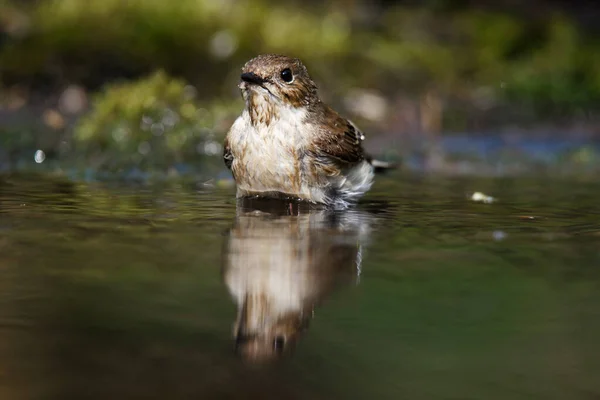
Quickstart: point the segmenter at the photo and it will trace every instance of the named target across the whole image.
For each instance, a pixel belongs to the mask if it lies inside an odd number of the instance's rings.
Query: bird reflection
[[[368,239],[370,228],[369,215],[355,211],[340,211],[314,210],[305,204],[291,203],[273,199],[244,199],[238,204],[235,222],[230,232],[224,251],[224,281],[237,306],[237,316],[234,326],[235,350],[243,359],[254,362],[273,360],[279,358],[294,348],[298,339],[306,329],[314,314],[315,307],[337,286],[359,281],[361,266],[361,247]]]

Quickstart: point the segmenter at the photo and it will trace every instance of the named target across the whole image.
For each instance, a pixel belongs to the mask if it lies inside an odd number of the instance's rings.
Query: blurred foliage
[[[224,131],[229,127],[240,108],[239,104],[222,105],[214,100],[207,108],[203,108],[196,98],[197,89],[181,80],[170,77],[160,70],[147,78],[129,82],[109,85],[94,98],[92,110],[78,122],[74,130],[74,142],[79,154],[87,155],[87,162],[97,168],[115,171],[136,166],[148,170],[166,170],[178,164],[195,164],[203,160],[202,156],[221,156],[222,150],[220,142]],[[215,132],[219,133],[215,141]]]
[[[5,0],[0,5],[4,17],[0,24],[9,37],[0,52],[0,73],[9,82],[30,82],[39,86],[71,80],[95,88],[114,78],[129,78],[146,74],[161,68],[202,88],[198,97],[211,99],[214,95],[232,94],[240,66],[251,57],[262,52],[279,52],[301,57],[325,89],[337,95],[357,86],[378,89],[390,98],[400,92],[416,95],[433,89],[449,104],[466,104],[483,111],[497,110],[508,104],[536,115],[554,116],[559,111],[566,114],[593,109],[600,103],[600,46],[595,38],[580,30],[573,20],[558,14],[534,19],[515,14],[471,8],[439,9],[428,3],[418,7],[407,7],[394,3],[370,14],[367,2],[330,1],[326,5],[310,3],[284,3],[267,0],[243,1],[181,0],[174,2],[159,0],[48,0],[26,3]]]
[[[528,6],[528,15],[507,7],[450,6],[451,0],[431,1],[410,5],[404,2],[380,2],[331,0],[325,3],[263,0],[179,0],[173,3],[160,0],[0,0],[0,170],[33,164],[37,150],[45,151],[44,169],[53,164],[65,171],[64,159],[70,157],[79,169],[145,179],[148,171],[178,175],[201,170],[216,176],[224,167],[220,159],[221,138],[243,106],[236,85],[242,64],[259,53],[276,52],[299,57],[306,63],[325,100],[358,123],[372,137],[383,131],[389,137],[369,142],[371,152],[386,157],[420,158],[414,164],[426,165],[438,132],[479,132],[502,126],[534,127],[541,122],[582,122],[593,127],[600,109],[600,43],[592,31],[570,15],[555,12],[542,0]],[[512,153],[481,161],[503,172],[508,166],[528,169],[530,164],[515,162],[530,156]],[[72,87],[80,88],[82,111],[67,113],[62,105],[64,93]],[[588,168],[579,156],[566,155],[560,160]],[[448,171],[450,159],[440,167]]]

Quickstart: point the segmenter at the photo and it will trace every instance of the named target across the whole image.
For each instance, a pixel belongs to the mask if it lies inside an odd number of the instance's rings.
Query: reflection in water
[[[381,192],[360,205],[369,215],[349,212],[331,214],[294,209],[289,217],[285,210],[249,205],[270,215],[240,207],[234,229],[231,192],[198,192],[176,187],[127,188],[61,183],[45,177],[0,179],[0,399],[260,399],[397,398],[566,399],[600,399],[600,267],[600,185],[566,181],[554,184],[524,180],[416,179],[379,181]],[[233,356],[229,327],[235,315],[227,287],[239,301],[242,338],[263,336],[263,353],[275,359],[272,344],[278,327],[273,304],[287,305],[287,322],[307,321],[316,302],[325,297],[330,310],[316,306],[317,317],[295,362],[250,369]],[[354,284],[357,278],[358,243],[369,237],[360,289],[328,297],[336,283]],[[472,188],[503,198],[491,206],[466,201],[464,194]],[[244,299],[254,299],[261,292],[269,307],[243,309]],[[228,242],[224,283],[218,269],[225,238]],[[284,337],[284,352],[298,336],[294,329]],[[499,229],[508,235],[499,242],[492,234]],[[219,235],[231,228],[231,239]]]
[[[361,245],[365,243],[370,230],[369,215],[353,211],[336,212],[323,210],[310,210],[307,205],[284,203],[279,200],[243,200],[238,205],[236,219],[225,247],[224,262],[224,280],[238,308],[238,312],[234,327],[234,335],[238,354],[248,361],[262,361],[275,359],[292,349],[314,314],[314,307],[340,283],[359,281],[361,264]]]

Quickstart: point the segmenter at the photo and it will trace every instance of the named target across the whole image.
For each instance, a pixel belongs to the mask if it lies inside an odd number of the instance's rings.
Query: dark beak
[[[241,75],[241,79],[246,82],[249,83],[260,85],[265,82],[265,80],[259,76],[251,72],[246,72],[248,73],[242,73]]]

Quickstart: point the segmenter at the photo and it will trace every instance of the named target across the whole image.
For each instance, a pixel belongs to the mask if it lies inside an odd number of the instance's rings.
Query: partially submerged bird
[[[362,143],[365,137],[357,127],[320,100],[315,83],[311,79],[301,60],[281,55],[268,54],[258,56],[246,63],[242,70],[240,87],[246,106],[229,131],[224,144],[224,161],[232,172],[237,188],[237,197],[258,196],[297,199],[339,208],[345,208],[354,203],[371,187],[374,175],[375,163],[363,150]],[[380,167],[387,167],[385,163],[378,162]]]

